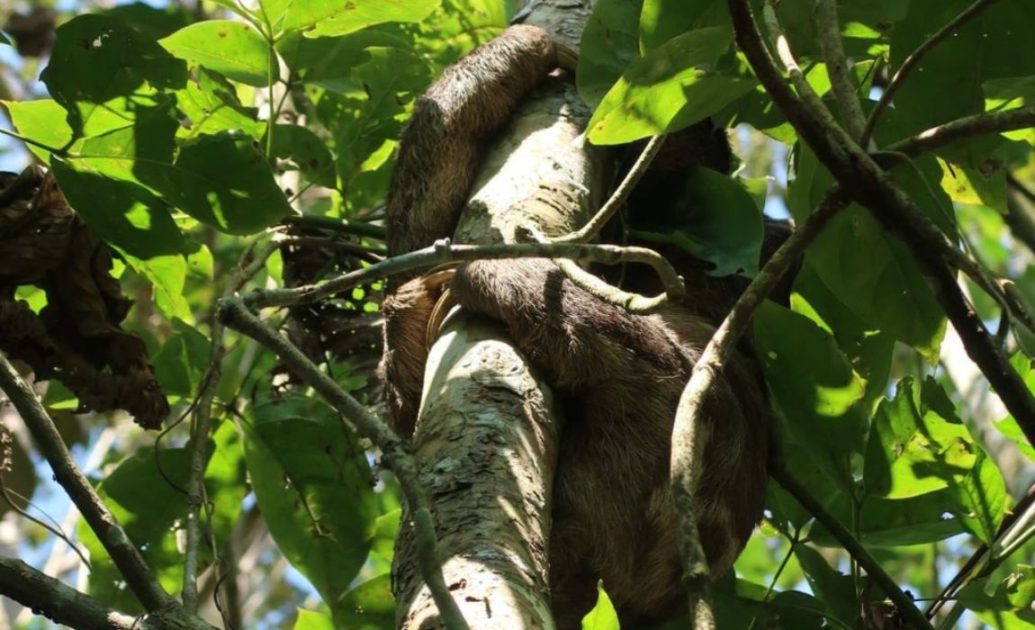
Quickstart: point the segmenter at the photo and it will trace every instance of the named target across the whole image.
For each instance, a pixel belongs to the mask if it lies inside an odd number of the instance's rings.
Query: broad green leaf
[[[334,630],[335,626],[331,617],[323,613],[302,609],[298,609],[298,614],[292,630]]]
[[[1035,44],[1026,29],[1019,27],[1030,20],[1029,8],[1022,3],[1006,2],[990,6],[928,52],[922,61],[902,85],[895,99],[896,109],[906,122],[905,132],[911,134],[965,115],[980,113],[984,108],[983,83],[992,79],[1035,75]],[[962,11],[973,3],[969,0],[948,0],[932,5],[922,2],[910,2],[906,17],[895,26],[891,40],[891,70],[896,70],[913,50]],[[953,98],[931,98],[939,94],[951,94]]]
[[[763,228],[760,210],[751,196],[736,180],[706,168],[697,167],[684,176],[678,195],[663,207],[644,208],[630,218],[633,237],[647,241],[672,243],[691,254],[714,265],[709,274],[720,277],[740,273],[750,277],[756,274],[763,235]]]
[[[410,42],[394,34],[375,30],[368,30],[337,37],[308,38],[296,33],[285,37],[277,45],[278,51],[292,72],[296,73],[308,83],[317,83],[326,87],[338,81],[345,81],[351,78],[356,67],[370,60],[371,56],[367,49],[372,48],[395,48],[412,53]],[[425,64],[419,57],[413,57],[413,63]],[[357,82],[354,87],[363,89]],[[431,76],[426,75],[429,82]]]
[[[859,603],[855,593],[855,586],[851,577],[834,570],[816,550],[806,544],[798,544],[794,552],[804,572],[812,591],[827,608],[831,616],[850,626],[854,624],[858,616]]]
[[[141,186],[114,180],[103,173],[90,171],[90,163],[77,160],[63,160],[55,157],[51,162],[51,167],[61,189],[71,205],[84,219],[95,235],[141,261],[162,256],[182,254],[185,250],[185,242],[178,227],[169,215],[168,207],[158,196]]]
[[[183,294],[184,290],[187,270],[187,263],[182,254],[155,256],[144,259],[135,257],[124,251],[120,251],[129,266],[149,280],[153,287],[155,304],[160,312],[168,319],[178,318],[187,321],[194,321],[194,316]]]
[[[395,600],[392,594],[390,574],[385,573],[364,582],[349,590],[334,607],[334,617],[335,627],[359,630],[389,630],[395,627]]]
[[[938,385],[929,379],[921,389],[912,379],[902,379],[895,398],[882,403],[873,422],[864,464],[865,487],[867,494],[894,499],[916,497],[947,488],[945,510],[962,519],[966,527],[987,543],[992,540],[1005,512],[1007,501],[1005,484],[999,471],[955,415],[952,405]]]
[[[795,439],[809,446],[815,456],[824,461],[841,462],[850,454],[861,450],[865,423],[858,405],[865,391],[865,383],[852,369],[830,335],[803,316],[766,301],[756,313],[754,327],[757,348],[773,397],[790,424]]]
[[[324,141],[309,129],[296,125],[277,124],[273,130],[272,155],[280,160],[278,167],[287,170],[298,170],[308,181],[327,187],[335,187],[335,172],[333,159]]]
[[[152,127],[137,125],[85,141],[81,152],[69,161],[69,165],[80,171],[85,171],[144,188],[163,200],[199,220],[230,234],[252,234],[274,223],[290,211],[286,198],[274,180],[271,168],[252,139],[225,133],[213,136],[203,136],[183,146],[172,159],[171,150],[153,149],[143,140],[151,135]],[[155,138],[166,138],[155,132]],[[147,153],[141,160],[140,152]]]
[[[345,3],[338,11],[316,23],[314,27],[305,31],[306,36],[336,36],[348,34],[373,25],[389,22],[408,23],[421,21],[440,5],[441,0],[357,0],[357,1]]]
[[[996,428],[1006,437],[1017,446],[1017,448],[1031,460],[1035,462],[1035,448],[1026,437],[1022,429],[1012,415],[1008,416],[996,423]],[[1021,352],[1017,352],[1010,359],[1011,366],[1015,369],[1030,391],[1035,392],[1035,370],[1030,359]]]
[[[163,345],[159,352],[153,356],[156,378],[167,394],[177,395],[188,398],[196,394],[201,380],[208,366],[212,350],[208,338],[197,329],[178,319],[171,322],[176,331]]]
[[[57,29],[54,49],[48,67],[40,74],[52,97],[69,111],[69,125],[80,135],[98,109],[106,110],[107,114],[124,118],[124,125],[132,124],[137,107],[154,105],[156,96],[155,90],[182,88],[187,76],[185,63],[175,58],[155,42],[147,39],[118,20],[110,17],[86,14],[74,18]]]
[[[143,447],[120,463],[97,487],[97,491],[123,527],[164,588],[171,593],[178,593],[182,584],[182,550],[178,548],[177,537],[183,533],[186,513],[186,499],[184,495],[190,468],[190,452],[185,448],[155,450],[151,447]],[[208,497],[212,501],[214,518],[211,524],[217,540],[224,540],[239,515],[244,488],[240,475],[240,446],[231,425],[225,423],[213,436],[214,450],[210,450],[206,482]],[[76,532],[90,552],[92,568],[90,574],[90,594],[109,604],[128,611],[140,610],[139,604],[127,588],[124,580],[89,527],[82,520]],[[208,547],[203,544],[199,552],[206,563],[210,558]]]
[[[600,0],[594,4],[593,11],[582,32],[576,82],[579,94],[585,102],[594,107],[600,103],[604,96],[638,56],[638,22],[641,2],[626,0]]]
[[[729,25],[729,16],[724,2],[720,0],[686,0],[679,2],[672,2],[668,0],[644,0],[639,22],[640,51],[644,53],[658,47],[667,41],[696,27],[707,26]]]
[[[806,316],[819,326],[833,335],[838,346],[851,363],[853,370],[866,380],[866,388],[864,412],[867,418],[872,414],[877,402],[885,393],[892,362],[895,340],[888,334],[878,331],[875,326],[862,320],[849,308],[841,302],[819,277],[811,265],[803,264],[795,279],[791,303],[792,310]]]
[[[587,126],[589,139],[596,144],[619,144],[633,141],[647,136],[676,131],[716,113],[735,100],[754,89],[756,82],[752,77],[720,73],[713,70],[714,65],[731,44],[731,31],[725,27],[704,27],[674,38],[631,64],[614,86],[607,92]]]
[[[977,462],[977,449],[967,428],[956,420],[944,418],[932,409],[928,409],[920,397],[920,389],[912,379],[905,379],[898,384],[898,391],[894,399],[884,401],[879,408],[873,423],[865,463],[865,480],[867,493],[890,498],[910,498],[949,487],[955,477],[968,473]]]
[[[51,98],[31,101],[3,101],[3,105],[7,110],[14,126],[20,134],[52,149],[61,149],[73,140],[73,133],[67,122],[67,111]],[[44,161],[49,161],[51,152],[34,144],[27,144],[26,147],[38,158]]]
[[[364,453],[337,414],[319,402],[301,397],[292,397],[255,407],[255,425],[241,422],[245,445],[246,462],[255,495],[275,542],[287,560],[314,585],[326,602],[336,602],[343,595],[367,556],[376,514],[376,505],[371,486],[371,472]]]
[[[257,87],[265,87],[278,78],[277,63],[269,45],[258,32],[248,25],[238,21],[222,20],[210,20],[192,24],[163,39],[159,43],[174,56],[219,73],[233,80]]]
[[[953,501],[952,491],[948,490],[940,490],[906,499],[887,499],[869,496],[865,498],[859,518],[860,540],[870,546],[898,546],[915,545],[943,540],[966,531],[965,522],[959,518],[948,518],[946,509]],[[832,546],[840,546],[832,540],[825,544]]]
[[[170,3],[160,8],[149,5],[141,2],[110,7],[99,12],[103,15],[114,18],[135,29],[144,39],[153,40],[159,40],[186,26],[197,19],[193,9],[176,3]]]
[[[867,324],[915,348],[930,361],[936,361],[946,324],[946,317],[907,247],[875,221],[867,209],[852,204],[834,217],[808,250],[806,261],[837,299],[849,307]],[[798,221],[804,221],[819,203],[832,181],[828,172],[821,167],[812,152],[802,148],[798,160],[798,177],[792,182],[788,195],[789,208]],[[953,218],[946,215],[944,192],[936,199],[910,168],[900,171],[910,193],[917,190],[912,199],[922,203],[929,217],[950,234],[954,234]]]
[[[778,628],[790,630],[817,630],[828,627],[825,621],[826,608],[821,601],[810,595],[797,591],[787,591],[768,593],[767,587],[740,579],[730,580],[732,588],[727,587],[727,579],[719,583],[713,593],[718,628],[750,628]],[[688,630],[690,626],[685,619],[662,626],[662,630]]]
[[[619,630],[620,626],[617,613],[609,597],[604,589],[604,586],[601,581],[597,586],[597,600],[595,606],[583,617],[581,625],[582,630]]]
[[[972,611],[989,626],[998,630],[1019,630],[1032,628],[1035,624],[1035,612],[1031,608],[1031,603],[1035,595],[1035,567],[1021,565],[992,590],[982,586],[981,581],[974,582],[961,589],[958,594],[959,603]]]
[[[202,135],[214,135],[224,132],[241,132],[258,140],[265,132],[266,125],[257,119],[255,109],[242,106],[232,85],[217,75],[201,68],[188,81],[185,88],[176,92],[177,106],[185,118],[176,133],[179,138],[192,139]]]

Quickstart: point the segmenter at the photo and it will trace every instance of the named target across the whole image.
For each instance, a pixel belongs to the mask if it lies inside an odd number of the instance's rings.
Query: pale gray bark
[[[456,312],[451,315],[429,356],[423,401],[414,439],[421,480],[432,501],[446,582],[471,628],[552,628],[548,582],[548,557],[552,483],[557,451],[558,421],[549,389],[536,375],[497,324]],[[530,223],[549,234],[565,233],[581,224],[599,204],[605,175],[604,154],[588,146],[581,134],[590,113],[578,98],[570,81],[551,79],[520,110],[484,163],[456,234],[456,241],[475,243],[514,242],[517,226]],[[404,527],[398,542],[395,568],[399,597],[398,619],[403,628],[435,627],[437,614],[416,566],[412,532]]]

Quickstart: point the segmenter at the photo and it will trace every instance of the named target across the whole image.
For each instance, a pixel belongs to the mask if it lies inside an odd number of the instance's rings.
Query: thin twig
[[[866,571],[869,576],[885,593],[892,601],[903,618],[911,627],[919,629],[931,629],[931,625],[912,600],[891,578],[883,569],[880,564],[837,518],[832,515],[819,501],[815,499],[801,483],[797,481],[783,465],[774,463],[770,467],[771,474],[776,481],[795,498],[797,502],[819,522]]]
[[[841,37],[836,0],[817,0],[814,15],[818,39],[823,54],[833,93],[846,128],[851,137],[858,139],[862,137],[866,122],[857,91],[851,79]]]
[[[439,560],[434,522],[424,490],[418,478],[416,464],[407,444],[383,422],[357,401],[322,371],[288,340],[265,324],[249,310],[241,297],[220,299],[219,316],[225,325],[247,335],[275,353],[288,368],[317,392],[361,435],[369,439],[381,450],[384,463],[395,473],[413,514],[415,536],[417,540],[418,560],[422,575],[437,606],[443,622],[450,630],[468,628],[444,581]]]
[[[880,99],[868,118],[860,142],[861,146],[866,146],[869,142],[880,118],[891,102],[904,81],[927,53],[943,41],[957,32],[960,28],[984,9],[999,0],[977,0],[941,29],[933,34],[905,59],[888,84]]]
[[[211,429],[211,413],[216,391],[222,374],[222,361],[225,355],[223,340],[225,328],[216,316],[211,326],[211,357],[205,374],[202,379],[196,402],[189,446],[191,457],[191,465],[187,486],[187,510],[183,586],[181,596],[185,609],[192,613],[197,612],[198,602],[197,578],[201,540],[200,513],[205,497],[204,478],[208,460],[208,440]],[[277,250],[278,244],[274,242],[266,245],[258,255],[254,255],[254,246],[249,247],[242,256],[223,296],[232,296],[263,268],[270,255]]]
[[[357,286],[394,275],[437,266],[452,262],[492,259],[527,258],[561,258],[582,260],[610,265],[625,263],[643,263],[652,267],[658,274],[668,296],[673,299],[680,299],[685,292],[685,287],[677,272],[666,259],[650,249],[601,244],[551,243],[535,243],[476,245],[453,244],[447,239],[442,239],[430,246],[393,257],[365,268],[352,271],[320,283],[288,289],[256,290],[244,296],[244,303],[250,307],[290,306],[317,301]]]
[[[903,240],[932,286],[936,298],[959,334],[968,353],[995,389],[1030,441],[1035,444],[1035,400],[1025,384],[1011,366],[958,286],[955,275],[947,264],[949,252],[956,250],[940,230],[890,178],[886,172],[846,134],[827,111],[813,107],[808,101],[798,98],[788,87],[764,43],[747,0],[727,0],[738,44],[769,95],[820,160],[831,172],[847,194],[868,208],[881,225]]]
[[[551,239],[556,243],[584,243],[597,234],[623,205],[658,153],[664,143],[665,135],[652,137],[641,153],[632,167],[610,197],[595,215],[579,230]]]
[[[50,465],[56,479],[82,514],[145,609],[151,611],[174,605],[174,600],[163,590],[136,547],[85,476],[74,462],[52,420],[34,392],[13,367],[4,353],[0,351],[0,386],[19,413],[42,454]]]
[[[294,215],[283,218],[282,224],[289,225],[312,226],[380,240],[385,240],[385,231],[383,227],[364,222],[309,215]]]
[[[0,556],[0,593],[56,623],[76,628],[111,628],[117,630],[146,630],[160,627],[145,619],[138,619],[110,608],[99,601],[64,584],[60,581],[44,574],[18,559]]]
[[[997,112],[988,112],[964,117],[930,128],[911,137],[897,142],[887,147],[886,151],[903,153],[912,157],[935,150],[956,142],[988,134],[1005,132],[1035,127],[1035,105]]]

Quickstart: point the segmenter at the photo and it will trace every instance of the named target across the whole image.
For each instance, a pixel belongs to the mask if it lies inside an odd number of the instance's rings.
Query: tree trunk
[[[497,323],[455,312],[450,315],[428,358],[422,404],[413,442],[422,481],[432,501],[446,582],[472,628],[553,628],[548,577],[551,492],[557,451],[558,419],[549,388],[534,373]],[[606,172],[603,152],[592,149],[581,135],[590,113],[575,92],[569,76],[550,78],[517,112],[505,133],[483,162],[454,240],[469,243],[514,242],[516,227],[529,222],[549,234],[566,233],[581,224],[598,206]],[[398,597],[397,619],[403,628],[435,627],[437,612],[418,571],[412,529],[405,525],[397,542],[395,569]]]

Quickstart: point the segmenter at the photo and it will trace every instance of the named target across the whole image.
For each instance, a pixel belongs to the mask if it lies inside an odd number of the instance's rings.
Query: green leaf
[[[182,535],[186,514],[186,502],[182,489],[187,487],[190,465],[190,452],[185,448],[155,450],[144,446],[120,463],[97,487],[97,491],[123,527],[164,588],[172,594],[179,592],[182,582],[182,552],[177,543],[177,536]],[[245,489],[240,476],[240,446],[231,425],[225,423],[214,435],[215,450],[210,452],[206,481],[207,490],[214,509],[213,532],[217,540],[224,540],[239,515]],[[90,528],[82,520],[76,532],[90,552],[92,567],[90,574],[90,594],[109,604],[130,611],[140,610],[140,605],[126,587],[125,581]],[[207,546],[202,545],[200,551],[205,562],[211,559]]]
[[[767,301],[756,312],[754,329],[757,347],[773,397],[790,424],[795,439],[809,446],[814,455],[822,461],[833,462],[839,470],[848,455],[861,450],[865,423],[858,406],[865,390],[865,383],[852,369],[830,335],[805,317]]]
[[[794,552],[803,570],[811,588],[818,598],[827,608],[831,616],[841,621],[847,626],[852,627],[857,620],[859,607],[853,579],[831,568],[825,559],[813,548],[804,544],[798,544]]]
[[[309,129],[296,125],[277,124],[273,129],[272,155],[280,160],[278,167],[283,169],[300,171],[306,180],[322,186],[333,188],[336,183],[334,164],[333,159],[324,141]]]
[[[128,184],[130,188],[141,187],[199,220],[231,234],[253,234],[272,224],[290,212],[286,199],[274,180],[270,166],[251,138],[226,134],[201,137],[183,146],[173,159],[171,141],[175,130],[162,121],[158,130],[152,125],[141,124],[84,141],[80,154],[69,160],[69,165],[80,171],[89,172]]]
[[[215,135],[221,132],[241,132],[258,140],[265,132],[266,124],[257,120],[255,109],[243,107],[238,99],[235,89],[223,78],[204,69],[199,69],[187,83],[185,88],[176,92],[177,106],[185,118],[177,132],[178,138],[191,139],[203,135]]]
[[[1020,565],[991,591],[979,581],[969,584],[960,590],[958,594],[959,602],[990,626],[999,630],[1017,630],[1028,629],[1035,626],[1035,612],[1031,608],[1031,603],[1035,594],[1035,567]]]
[[[195,328],[176,318],[172,323],[176,331],[153,357],[156,377],[167,394],[179,395],[185,398],[193,396],[198,390],[198,386],[211,358],[211,345],[209,339]]]
[[[314,585],[326,602],[336,602],[343,595],[367,556],[377,510],[371,486],[371,473],[365,454],[337,414],[320,402],[300,397],[292,397],[255,407],[254,427],[245,422],[239,424],[244,436],[246,461],[255,496],[275,542],[287,560]]]
[[[868,494],[889,498],[910,498],[948,488],[946,496],[952,499],[944,508],[963,520],[965,526],[987,543],[993,539],[1006,509],[1007,495],[1002,475],[955,415],[951,404],[937,385],[929,380],[921,389],[911,378],[900,381],[895,399],[882,403],[873,422],[864,464],[865,489]]]
[[[645,208],[630,218],[633,237],[649,241],[674,244],[691,254],[714,265],[709,274],[720,277],[740,273],[750,277],[758,272],[759,252],[763,237],[763,226],[760,210],[751,196],[736,179],[699,166],[683,176],[677,197],[663,207]]]
[[[123,125],[132,124],[136,107],[154,105],[155,90],[182,88],[186,80],[186,64],[171,55],[154,41],[146,39],[135,30],[116,19],[100,15],[79,15],[57,28],[55,44],[49,65],[40,76],[52,97],[69,111],[69,125],[80,134],[98,108],[124,120]]]
[[[632,62],[637,58],[639,52],[637,28],[641,3],[628,0],[600,0],[594,4],[592,13],[583,29],[576,78],[577,89],[583,100],[591,106],[597,106],[608,91]]]
[[[1009,415],[995,424],[996,428],[1006,437],[1017,446],[1020,451],[1031,460],[1035,462],[1035,448],[1028,440],[1020,426],[1012,415]],[[1035,391],[1035,369],[1033,369],[1032,360],[1019,351],[1010,358],[1011,365],[1023,380],[1029,391]]]
[[[264,87],[277,78],[277,63],[271,48],[262,36],[248,24],[227,20],[211,20],[192,24],[163,39],[159,43],[174,56],[214,71],[236,81],[257,87]]]
[[[581,625],[582,630],[620,630],[620,625],[617,613],[610,599],[604,589],[602,582],[598,582],[597,589],[597,600],[595,606],[583,617]]]
[[[395,627],[395,600],[392,594],[390,574],[385,573],[364,582],[349,590],[334,607],[334,617],[335,627],[359,630],[390,630]]]
[[[319,612],[302,609],[298,609],[297,617],[293,629],[296,630],[334,630],[335,627],[332,618],[328,615]]]
[[[425,18],[441,4],[441,0],[355,0],[340,5],[337,11],[315,23],[314,27],[305,31],[306,36],[336,36],[348,34],[373,25],[389,22],[406,23],[419,22]],[[292,20],[287,20],[286,24],[294,24]],[[308,3],[317,6],[321,3]]]
[[[947,320],[929,285],[918,269],[912,253],[906,246],[875,221],[867,209],[852,204],[834,217],[808,250],[806,262],[838,300],[849,307],[866,323],[915,348],[929,361],[936,362]],[[797,178],[792,182],[788,195],[788,203],[795,218],[803,222],[814,209],[833,180],[809,150],[803,148],[798,159]],[[950,234],[955,233],[951,221],[941,210],[944,194],[936,200],[909,168],[900,171],[911,192],[920,189],[913,197],[914,201],[929,200],[924,205],[929,217]]]
[[[2,101],[7,110],[16,129],[21,134],[53,149],[61,149],[73,140],[73,132],[66,122],[67,111],[55,101],[50,99],[42,99],[33,101]],[[33,144],[26,144],[27,148],[39,159],[46,162],[50,160],[50,152]]]
[[[140,260],[145,260],[168,255],[181,255],[185,250],[185,242],[179,228],[172,219],[165,204],[160,198],[144,187],[111,179],[104,174],[90,170],[91,162],[55,158],[51,162],[51,168],[62,191],[70,203],[84,219],[96,236]]]
[[[676,131],[716,113],[735,100],[754,89],[756,82],[752,77],[718,73],[713,68],[718,59],[730,46],[733,35],[728,27],[705,27],[676,37],[632,63],[615,85],[608,91],[587,126],[589,139],[596,144],[621,144],[649,136]]]
[[[984,109],[983,83],[993,79],[1029,76],[1035,73],[1035,45],[1026,30],[1017,26],[1030,20],[1029,8],[1020,3],[1007,2],[988,7],[928,52],[921,62],[902,85],[895,98],[896,109],[905,121],[904,133],[911,134],[965,115],[981,113]],[[906,17],[894,27],[891,40],[891,71],[897,70],[913,50],[962,11],[973,3],[969,0],[948,0],[931,5],[920,2],[910,2]],[[953,98],[931,98],[937,94],[952,94]]]
[[[671,39],[695,28],[703,26],[711,26],[730,25],[729,17],[725,3],[720,0],[685,0],[681,2],[673,2],[666,0],[644,0],[639,22],[640,46],[642,53],[654,49]]]

